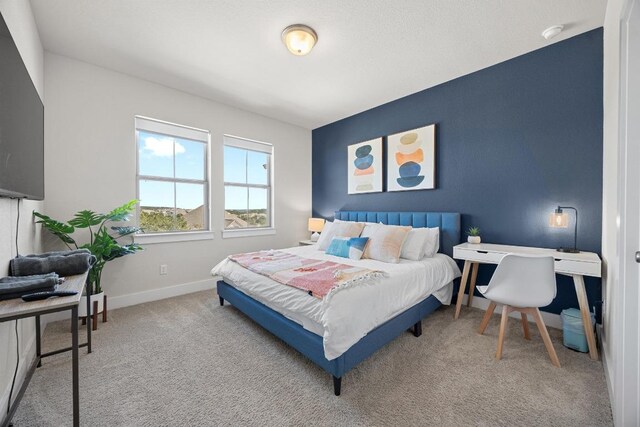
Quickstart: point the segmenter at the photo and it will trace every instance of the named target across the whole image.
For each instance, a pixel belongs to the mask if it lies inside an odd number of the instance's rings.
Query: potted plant
[[[117,240],[142,230],[138,226],[114,226],[110,223],[129,221],[132,212],[137,204],[138,200],[132,200],[114,209],[108,213],[104,214],[88,210],[83,210],[76,213],[72,219],[66,222],[60,222],[34,210],[34,215],[39,219],[37,223],[42,224],[44,228],[56,236],[70,249],[87,249],[96,257],[96,261],[89,272],[87,287],[90,294],[91,307],[94,307],[94,301],[98,302],[98,310],[89,314],[95,316],[99,313],[103,313],[103,321],[106,321],[106,313],[105,309],[107,298],[101,286],[101,276],[106,263],[120,257],[131,254],[143,249],[140,245],[134,243],[120,244]],[[71,235],[78,229],[88,229],[89,235],[89,242],[80,245]],[[79,316],[86,319],[86,296],[83,296],[79,308]],[[96,325],[94,316],[94,330]]]
[[[477,244],[481,243],[480,230],[478,227],[470,227],[467,231],[468,238],[468,242],[473,244]]]

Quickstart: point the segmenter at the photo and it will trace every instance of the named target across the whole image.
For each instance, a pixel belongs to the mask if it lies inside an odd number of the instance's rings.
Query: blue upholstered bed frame
[[[334,393],[340,396],[342,376],[376,351],[408,329],[417,337],[421,335],[421,320],[442,305],[435,297],[431,296],[404,311],[367,334],[338,358],[331,360],[325,358],[322,337],[306,330],[302,326],[271,309],[223,281],[218,281],[217,290],[221,306],[226,300],[253,320],[297,350],[333,376]],[[346,221],[370,222],[419,227],[440,227],[440,252],[452,255],[453,247],[460,242],[460,213],[420,212],[373,212],[337,211],[334,218]]]

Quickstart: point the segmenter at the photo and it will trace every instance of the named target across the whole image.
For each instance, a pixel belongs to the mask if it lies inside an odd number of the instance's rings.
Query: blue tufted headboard
[[[454,246],[460,243],[461,236],[460,221],[460,213],[428,212],[378,212],[356,211],[335,211],[335,219],[346,221],[382,223],[392,225],[399,225],[417,227],[440,227],[440,248],[439,252],[452,256]]]

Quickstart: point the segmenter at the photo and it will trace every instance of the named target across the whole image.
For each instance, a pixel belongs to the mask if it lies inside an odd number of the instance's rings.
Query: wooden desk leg
[[[473,265],[470,284],[469,287],[469,294],[467,303],[467,307],[470,307],[473,297],[475,290],[477,274],[478,274],[479,263],[473,263]]]
[[[456,308],[454,316],[454,319],[458,319],[460,312],[468,278],[470,267],[472,263],[467,260],[464,265],[463,270],[458,296],[456,304]]]
[[[594,332],[591,322],[591,319],[585,287],[583,275],[573,275],[573,278],[580,309],[586,338],[587,338],[590,356],[592,360],[598,360],[598,354]]]

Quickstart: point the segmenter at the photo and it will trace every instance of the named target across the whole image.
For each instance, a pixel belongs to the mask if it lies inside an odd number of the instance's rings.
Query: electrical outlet
[[[160,275],[167,275],[167,265],[165,264],[161,264],[160,267]]]

